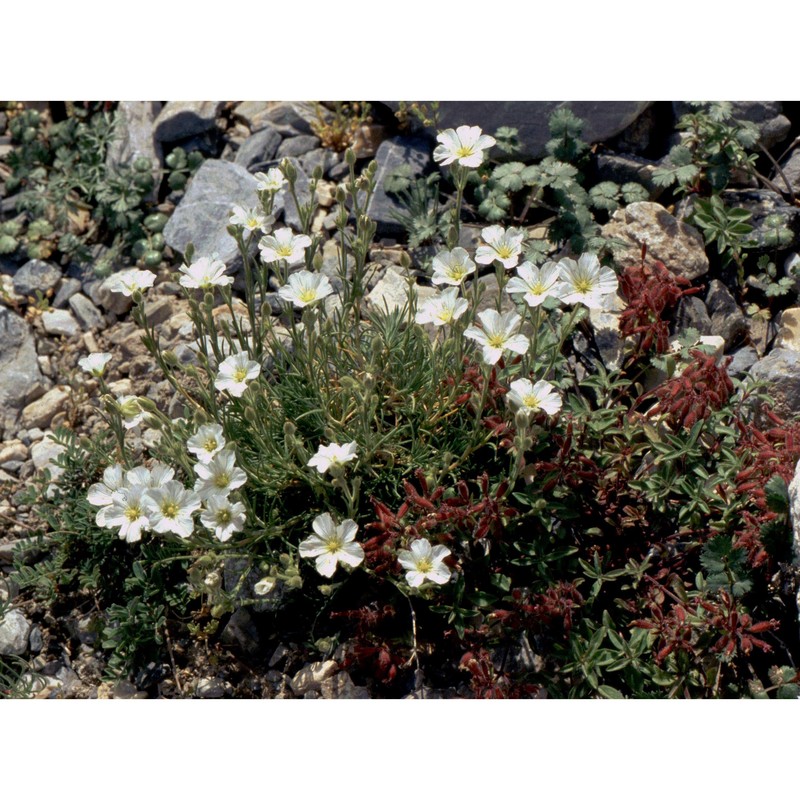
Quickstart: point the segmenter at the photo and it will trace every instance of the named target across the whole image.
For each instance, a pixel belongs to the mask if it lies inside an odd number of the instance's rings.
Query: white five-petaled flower
[[[613,270],[608,267],[601,266],[596,255],[592,253],[583,253],[576,262],[568,258],[563,258],[559,263],[562,284],[561,293],[561,299],[565,304],[572,305],[582,303],[589,308],[603,308],[605,296],[615,293],[618,288],[618,279]]]
[[[505,286],[505,292],[512,294],[523,294],[523,298],[528,305],[532,307],[540,305],[549,296],[560,298],[560,269],[557,263],[551,261],[546,263],[540,268],[528,263],[523,263],[517,267],[517,276],[511,278]]]
[[[296,307],[302,308],[319,300],[333,293],[333,289],[327,276],[306,270],[302,270],[289,276],[288,283],[278,289],[278,293],[282,300],[293,303]]]
[[[223,286],[231,284],[235,278],[225,274],[226,265],[221,260],[202,256],[189,266],[183,265],[178,269],[182,274],[178,282],[183,286],[192,289],[209,289],[215,286]]]
[[[151,523],[145,506],[149,490],[142,486],[124,486],[114,493],[112,502],[107,508],[104,518],[104,527],[109,528],[119,527],[118,537],[129,543],[140,541],[142,531],[151,529]]]
[[[227,496],[231,491],[240,487],[246,482],[247,477],[245,472],[240,468],[236,466],[234,453],[232,449],[224,449],[213,456],[208,463],[198,463],[194,465],[194,470],[198,477],[194,487],[195,492],[206,502],[213,496]]]
[[[223,427],[217,424],[206,424],[199,427],[196,433],[187,440],[187,448],[190,453],[194,454],[198,461],[202,463],[208,463],[216,453],[223,449],[226,443],[223,433]]]
[[[125,395],[116,398],[116,405],[122,417],[123,426],[127,429],[135,427],[143,421],[147,414],[140,406],[138,397],[130,395]]]
[[[256,583],[253,588],[254,595],[263,596],[268,595],[275,587],[277,582],[275,577],[267,576]]]
[[[235,205],[232,210],[232,214],[229,220],[230,224],[240,226],[247,230],[252,231],[261,230],[264,234],[268,233],[275,220],[273,216],[267,216],[259,208],[245,209],[243,206]]]
[[[431,323],[438,327],[446,324],[450,324],[461,316],[468,308],[468,302],[464,299],[458,297],[458,288],[450,287],[434,297],[427,300],[416,314],[415,321],[419,324]]]
[[[549,415],[555,415],[562,407],[562,398],[554,389],[552,384],[543,380],[538,380],[535,384],[527,379],[519,379],[510,383],[510,389],[506,396],[507,401],[513,408],[532,414],[543,411]]]
[[[200,519],[203,526],[212,531],[217,539],[224,542],[231,538],[233,533],[242,531],[245,521],[245,506],[240,502],[231,503],[228,498],[220,495],[212,495],[206,500],[205,507],[201,512]]]
[[[481,165],[484,159],[483,151],[495,145],[496,141],[493,137],[483,134],[481,128],[477,126],[462,125],[455,129],[448,129],[441,132],[437,135],[437,140],[440,144],[435,148],[433,155],[434,160],[444,166],[451,164],[456,161],[462,166],[475,168]]]
[[[106,353],[94,353],[82,358],[78,361],[78,365],[86,372],[98,377],[102,376],[108,363],[111,359],[113,355]]]
[[[125,477],[125,486],[141,486],[146,489],[149,488],[157,488],[174,478],[174,469],[166,464],[157,461],[149,468],[142,466],[136,467],[126,472]]]
[[[257,191],[263,191],[276,192],[281,189],[283,185],[287,182],[280,169],[276,167],[268,169],[266,174],[262,172],[256,172],[254,176],[258,182],[256,186]]]
[[[316,454],[308,461],[307,466],[316,468],[320,473],[325,473],[331,466],[338,466],[357,458],[356,452],[358,444],[354,441],[343,445],[332,443],[328,445],[320,445]]]
[[[288,228],[282,228],[275,231],[273,235],[263,237],[259,243],[262,258],[265,263],[272,263],[284,259],[290,266],[299,264],[304,260],[306,248],[311,245],[311,239],[306,235],[296,235]]]
[[[522,320],[516,312],[510,311],[500,315],[496,310],[489,309],[477,314],[483,326],[482,330],[471,325],[464,332],[465,336],[478,342],[483,347],[483,358],[485,363],[491,365],[496,364],[502,356],[504,351],[508,350],[521,354],[526,353],[530,345],[529,339],[523,335],[518,333]]]
[[[116,493],[125,486],[125,478],[122,465],[118,463],[105,468],[101,482],[93,484],[88,488],[87,499],[90,504],[100,507],[96,515],[96,524],[100,527],[106,527],[106,515],[114,501]]]
[[[315,565],[318,572],[325,577],[332,577],[340,562],[356,568],[364,559],[364,551],[361,545],[354,541],[358,527],[354,520],[346,519],[337,527],[329,513],[326,512],[315,518],[312,524],[315,533],[300,543],[299,552],[302,557],[316,559]]]
[[[126,296],[131,296],[137,291],[143,291],[153,285],[155,280],[155,274],[149,271],[132,268],[120,271],[113,276],[109,281],[108,286],[111,291],[122,294]]]
[[[186,489],[179,481],[169,480],[157,488],[150,488],[142,498],[142,503],[149,519],[153,531],[157,533],[165,533],[172,532],[183,538],[191,537],[194,527],[193,513],[199,509],[201,504],[200,499],[195,492]]]
[[[505,269],[513,269],[518,263],[522,248],[522,242],[525,237],[525,232],[513,227],[505,229],[498,225],[492,225],[482,230],[482,237],[486,244],[479,246],[476,250],[475,260],[482,264],[491,264],[496,260],[502,263]]]
[[[261,368],[258,363],[249,359],[247,352],[240,352],[227,357],[219,366],[218,375],[214,382],[214,387],[220,391],[226,390],[233,397],[241,397],[247,387],[248,382],[252,381],[260,375]]]
[[[428,581],[441,585],[447,583],[450,577],[450,569],[442,562],[451,552],[448,548],[442,545],[431,546],[430,542],[425,539],[417,539],[412,541],[408,550],[398,550],[398,560],[401,566],[406,570],[406,580],[410,586],[417,587]]]
[[[435,285],[446,284],[456,286],[461,285],[467,276],[476,271],[476,265],[464,248],[457,247],[450,251],[442,251],[434,257],[432,263],[434,272],[431,280]]]

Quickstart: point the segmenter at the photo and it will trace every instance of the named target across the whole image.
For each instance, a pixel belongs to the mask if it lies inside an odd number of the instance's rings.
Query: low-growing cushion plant
[[[184,403],[184,416],[173,421],[146,397],[113,397],[103,379],[106,358],[84,362],[99,382],[108,435],[88,441],[62,431],[64,472],[48,490],[46,478],[30,492],[53,535],[51,560],[18,570],[21,583],[58,602],[83,591],[99,606],[110,675],[148,663],[178,638],[214,642],[230,614],[247,607],[272,640],[301,642],[311,659],[334,656],[378,696],[401,696],[424,685],[440,690],[464,685],[476,697],[687,697],[796,696],[798,646],[786,487],[800,452],[798,429],[765,411],[755,388],[738,384],[690,332],[673,346],[666,335],[672,311],[689,288],[652,258],[619,276],[593,253],[577,251],[536,264],[524,260],[526,229],[489,225],[474,256],[457,246],[464,189],[496,140],[473,126],[441,132],[434,158],[449,170],[457,192],[444,247],[434,257],[430,277],[435,293],[424,299],[408,276],[407,302],[396,309],[366,301],[368,256],[376,225],[364,214],[376,182],[374,165],[357,176],[353,151],[346,153],[351,175],[340,198],[338,275],[323,274],[320,238],[309,232],[315,201],[300,207],[301,231],[274,227],[273,199],[285,181],[293,193],[296,174],[289,161],[259,178],[261,208],[232,210],[231,227],[243,257],[244,305],[236,301],[223,263],[188,252],[177,276],[190,303],[199,362],[186,365],[161,347],[145,313],[153,272],[127,273],[117,289],[131,296],[146,346]],[[588,320],[590,310],[603,308],[619,290],[627,304],[619,322],[624,345],[619,369],[604,368]],[[136,426],[152,426],[162,434],[150,461],[136,462],[126,440]],[[276,281],[283,313],[273,318],[267,293]]]

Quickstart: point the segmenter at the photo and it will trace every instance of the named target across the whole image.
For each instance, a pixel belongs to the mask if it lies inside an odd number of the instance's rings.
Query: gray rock
[[[720,336],[725,340],[727,350],[748,332],[748,323],[732,294],[722,282],[717,279],[710,281],[705,303],[710,314],[711,326],[711,334]]]
[[[48,309],[43,313],[41,318],[45,332],[51,335],[68,337],[77,336],[81,331],[81,327],[73,315],[69,311],[62,309]]]
[[[327,120],[331,118],[331,113],[321,105],[310,102],[281,102],[273,104],[260,115],[262,120],[271,124],[284,135],[290,136],[298,134],[314,134],[312,124],[318,122],[320,118]]]
[[[301,224],[299,213],[296,204],[287,184],[276,194],[274,207],[276,214],[282,207],[284,211],[284,220],[286,224],[295,230],[300,230]],[[298,159],[290,156],[289,161],[295,166],[297,173],[295,184],[295,191],[301,206],[310,203],[311,195],[309,177],[303,169]]]
[[[222,631],[220,638],[223,644],[237,647],[246,655],[257,655],[260,648],[260,639],[258,630],[246,608],[239,608],[232,615]]]
[[[285,157],[298,157],[307,153],[319,147],[320,141],[316,136],[310,135],[299,135],[293,137],[287,138],[281,142],[276,154],[276,158],[281,159]]]
[[[619,368],[622,362],[625,342],[620,336],[619,329],[619,318],[622,311],[626,306],[622,299],[617,294],[610,295],[603,308],[589,310],[589,318],[594,334],[595,341],[604,364],[609,369],[614,370]]]
[[[10,309],[0,305],[0,426],[7,426],[13,422],[19,409],[44,393],[45,380],[39,366],[33,333],[28,323]]]
[[[750,369],[758,360],[758,353],[755,347],[748,345],[738,349],[731,353],[732,360],[728,367],[728,375],[740,377]]]
[[[314,171],[318,166],[321,170],[323,175],[327,175],[333,167],[339,164],[340,158],[338,154],[325,148],[318,148],[310,151],[298,158],[303,169],[308,175],[312,175]]]
[[[481,127],[485,133],[492,135],[500,126],[510,126],[518,129],[521,146],[520,159],[545,156],[545,144],[551,137],[548,125],[549,115],[559,107],[569,107],[584,123],[582,138],[591,143],[603,141],[619,134],[631,125],[652,103],[644,101],[446,101],[439,104],[439,129],[453,128],[463,125],[476,125]],[[397,104],[388,104],[396,108]]]
[[[160,297],[152,301],[148,301],[145,307],[145,316],[148,324],[154,326],[163,323],[173,315],[176,304],[174,298],[164,297]]]
[[[218,678],[201,678],[197,683],[195,690],[195,695],[197,698],[212,699],[217,699],[225,696],[227,687],[226,682]]]
[[[52,303],[53,308],[62,309],[66,307],[68,302],[71,297],[81,290],[81,280],[74,278],[68,277],[63,279]]]
[[[321,681],[320,686],[320,691],[323,699],[370,699],[369,693],[366,687],[356,686],[347,672],[339,672]]]
[[[88,297],[82,294],[75,294],[69,298],[69,304],[71,309],[81,326],[85,330],[98,330],[105,327],[105,319],[103,315]]]
[[[227,231],[233,206],[238,204],[250,209],[258,203],[256,188],[257,180],[240,165],[210,158],[203,163],[191,181],[186,192],[164,229],[163,233],[167,244],[176,251],[183,253],[190,242],[195,246],[195,257],[210,256],[215,253],[229,267],[241,259],[236,244]]]
[[[795,307],[786,309],[780,314],[780,324],[775,344],[776,348],[784,348],[797,351],[800,351],[800,308]],[[0,463],[2,463],[1,456]]]
[[[800,194],[800,149],[795,149],[790,156],[781,166],[782,175],[776,172],[772,180],[780,190],[791,191],[796,194]]]
[[[752,237],[757,241],[757,246],[749,251],[751,256],[764,253],[774,255],[775,245],[765,240],[765,234],[770,230],[766,224],[767,218],[774,215],[780,217],[783,223],[792,233],[795,241],[800,237],[800,208],[787,203],[781,196],[774,192],[767,190],[726,190],[720,195],[726,206],[736,208],[743,208],[750,212],[752,216],[747,222],[754,227]]]
[[[660,204],[649,202],[637,202],[615,212],[611,219],[600,231],[604,238],[616,238],[629,243],[628,249],[614,250],[614,261],[622,268],[640,264],[642,244],[646,244],[649,257],[663,262],[668,269],[675,274],[692,280],[707,273],[709,266],[703,236],[693,227],[676,219]]]
[[[92,302],[108,311],[120,316],[126,313],[132,308],[133,302],[132,298],[114,289],[119,275],[135,269],[130,267],[130,270],[120,270],[97,284],[84,285],[84,290],[90,298]]]
[[[650,193],[651,199],[655,200],[665,190],[653,183],[652,176],[658,165],[650,160],[630,154],[620,154],[608,152],[599,154],[596,159],[598,178],[602,181],[612,181],[621,185],[628,182],[636,182],[642,184]]]
[[[54,479],[63,473],[63,468],[55,464],[55,460],[61,453],[65,451],[65,447],[59,443],[49,438],[44,438],[32,444],[31,451],[31,456],[36,470],[40,471],[47,468],[50,472],[51,479]]]
[[[21,424],[27,428],[37,427],[44,428],[49,426],[54,416],[64,408],[70,395],[70,391],[65,387],[56,387],[45,393],[42,397],[25,407],[22,413]]]
[[[243,142],[236,154],[233,162],[249,170],[261,170],[268,163],[274,159],[282,140],[280,133],[268,124],[265,128],[254,133]]]
[[[49,290],[54,289],[62,277],[62,271],[57,265],[37,259],[33,259],[25,263],[16,273],[13,277],[13,283],[14,291],[23,296],[34,296],[37,290],[43,294]]]
[[[159,142],[173,142],[202,134],[215,129],[216,118],[224,104],[224,101],[168,101],[154,120],[154,137]]]
[[[376,154],[377,171],[376,176],[376,187],[367,209],[367,214],[377,225],[377,235],[397,237],[406,235],[403,227],[393,218],[393,214],[403,211],[402,206],[384,191],[384,183],[387,175],[405,164],[410,170],[409,178],[417,178],[425,174],[432,164],[431,145],[428,139],[419,137],[395,137],[381,143]]]
[[[29,644],[29,636],[32,625],[18,609],[10,609],[0,620],[0,655],[10,655],[21,656],[27,651]]]
[[[705,304],[698,296],[687,296],[680,299],[675,313],[674,322],[674,332],[680,333],[690,328],[696,329],[700,335],[710,335],[712,331],[712,322]]]
[[[755,379],[766,382],[770,395],[775,401],[774,412],[780,416],[785,416],[800,412],[800,352],[777,347],[754,365],[749,372],[750,376]]]
[[[163,158],[163,149],[160,141],[154,137],[154,124],[163,106],[160,101],[120,101],[117,107],[116,116],[116,137],[107,150],[106,164],[112,170],[124,165],[129,166],[139,157],[144,157],[151,163],[154,183],[154,188],[145,199],[155,201],[160,177],[160,168]]]
[[[292,690],[296,695],[301,696],[305,695],[308,691],[319,691],[322,682],[331,677],[339,668],[337,663],[331,659],[327,661],[307,664],[299,670],[291,680],[290,685]]]

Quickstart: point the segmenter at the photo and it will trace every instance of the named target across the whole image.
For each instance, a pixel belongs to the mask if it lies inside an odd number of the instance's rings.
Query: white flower
[[[267,263],[272,263],[279,260],[285,260],[290,266],[298,264],[304,260],[306,248],[311,245],[311,238],[305,235],[296,235],[288,228],[282,228],[275,231],[273,235],[263,237],[259,243],[259,247],[263,261]]]
[[[205,424],[200,427],[194,435],[187,440],[187,448],[190,453],[194,454],[198,461],[202,463],[208,463],[214,455],[224,448],[226,441],[223,435],[223,427],[217,424]]]
[[[97,377],[101,377],[103,374],[107,365],[113,356],[107,353],[94,353],[82,358],[78,361],[78,365],[85,371]]]
[[[193,513],[199,509],[201,504],[200,499],[195,492],[187,490],[179,481],[171,480],[164,483],[161,487],[148,489],[142,500],[143,506],[147,513],[153,532],[162,533],[172,532],[183,538],[188,538],[192,533],[194,528]]]
[[[401,566],[407,570],[406,579],[410,586],[417,587],[427,581],[439,584],[446,584],[450,577],[450,569],[442,562],[451,552],[447,547],[440,545],[432,547],[429,541],[425,539],[417,539],[411,542],[409,550],[398,550],[398,560]]]
[[[123,426],[127,429],[135,427],[144,420],[147,414],[140,406],[138,397],[129,395],[125,395],[116,398],[116,405],[122,417]]]
[[[467,167],[479,167],[484,159],[483,151],[495,145],[496,141],[492,136],[483,135],[480,127],[463,125],[455,129],[448,129],[438,134],[437,141],[441,143],[434,150],[433,157],[436,162],[446,166],[457,160],[460,165]]]
[[[434,257],[432,263],[434,271],[431,281],[435,284],[447,284],[455,286],[462,284],[465,278],[476,271],[476,266],[464,248],[457,247],[450,251],[442,251]]]
[[[220,260],[207,257],[201,257],[189,266],[183,265],[179,268],[179,272],[183,273],[178,282],[183,286],[192,289],[209,289],[214,286],[222,286],[231,284],[235,278],[224,275],[226,267],[224,263]]]
[[[109,281],[107,285],[112,292],[120,293],[126,296],[130,296],[137,291],[143,291],[153,285],[155,280],[155,274],[147,270],[131,269],[127,269],[115,274]]]
[[[150,529],[151,525],[145,506],[148,490],[142,486],[123,487],[114,493],[113,499],[105,514],[104,526],[108,528],[119,527],[118,537],[130,543],[141,540],[142,531]]]
[[[517,276],[511,278],[505,286],[505,291],[511,294],[522,293],[525,301],[529,306],[534,307],[540,305],[549,296],[560,298],[560,269],[557,263],[551,261],[546,263],[540,268],[528,263],[524,263],[517,267]]]
[[[302,270],[289,276],[288,283],[278,289],[278,293],[282,300],[293,303],[296,307],[301,308],[324,298],[334,292],[327,276],[306,270]]]
[[[304,558],[316,558],[315,566],[318,572],[325,577],[331,577],[336,570],[339,562],[355,567],[364,560],[364,552],[362,546],[354,540],[358,527],[354,520],[346,519],[336,527],[330,514],[326,512],[315,518],[312,524],[314,534],[299,544],[299,553]]]
[[[149,488],[157,488],[174,478],[174,468],[157,461],[149,469],[144,466],[136,467],[126,472],[125,477],[125,486],[141,486],[146,489]]]
[[[259,208],[246,209],[239,205],[235,205],[232,210],[233,212],[229,220],[230,224],[240,226],[250,231],[260,230],[264,233],[268,233],[275,220],[273,216],[267,216]]]
[[[263,596],[268,595],[275,587],[277,581],[274,577],[266,576],[259,581],[254,585],[253,590],[256,595]]]
[[[205,502],[214,496],[226,496],[233,490],[243,485],[246,481],[247,477],[245,472],[235,464],[235,455],[232,449],[226,449],[217,453],[206,463],[199,463],[194,465],[194,470],[198,477],[194,489]]]
[[[561,294],[561,300],[566,304],[582,303],[589,308],[602,308],[605,296],[615,293],[619,287],[617,277],[613,270],[608,267],[601,267],[597,255],[590,253],[584,253],[579,258],[577,264],[573,259],[565,258],[559,262],[562,283]]]
[[[248,382],[254,380],[260,374],[261,368],[257,362],[250,360],[247,352],[240,352],[227,357],[219,366],[218,376],[215,380],[214,387],[220,391],[227,390],[233,397],[241,397],[245,390]]]
[[[482,330],[474,326],[468,327],[464,333],[465,336],[478,342],[482,345],[484,363],[491,365],[496,364],[506,349],[521,354],[527,352],[530,343],[527,337],[518,333],[522,321],[520,316],[513,310],[501,315],[493,309],[489,309],[477,314],[483,326]]]
[[[475,259],[480,264],[490,264],[496,260],[502,263],[505,269],[512,269],[517,265],[522,249],[522,242],[525,236],[525,232],[513,227],[505,229],[498,225],[493,225],[482,230],[482,237],[487,244],[477,247]]]
[[[510,390],[506,396],[508,402],[516,409],[525,411],[532,414],[542,410],[549,415],[555,415],[562,407],[562,398],[554,389],[552,384],[542,379],[533,384],[527,379],[518,379],[510,383]]]
[[[233,533],[242,531],[245,521],[245,506],[240,502],[231,503],[228,498],[218,495],[212,495],[206,501],[206,508],[201,512],[200,519],[203,526],[212,531],[219,541],[227,541]]]
[[[267,170],[266,174],[262,172],[256,172],[254,176],[258,182],[256,186],[257,191],[263,191],[276,192],[281,189],[283,185],[287,182],[280,169],[276,167],[274,167]]]
[[[425,302],[415,316],[415,321],[419,324],[433,323],[436,327],[450,324],[461,316],[468,308],[468,302],[462,298],[458,298],[458,291],[457,287],[451,287]]]
[[[338,466],[357,458],[356,451],[358,444],[354,441],[343,445],[333,443],[324,446],[320,445],[317,452],[308,462],[307,466],[316,468],[320,473],[324,473],[332,466]]]
[[[106,527],[106,515],[115,498],[116,493],[125,486],[123,467],[118,463],[106,468],[103,473],[102,482],[93,484],[88,488],[87,499],[90,504],[101,507],[96,515],[96,524],[100,527]]]

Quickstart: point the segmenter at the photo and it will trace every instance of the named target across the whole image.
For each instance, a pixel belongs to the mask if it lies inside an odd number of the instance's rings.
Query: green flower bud
[[[346,163],[350,166],[354,166],[356,160],[356,156],[353,148],[348,148],[345,152],[345,159]]]

